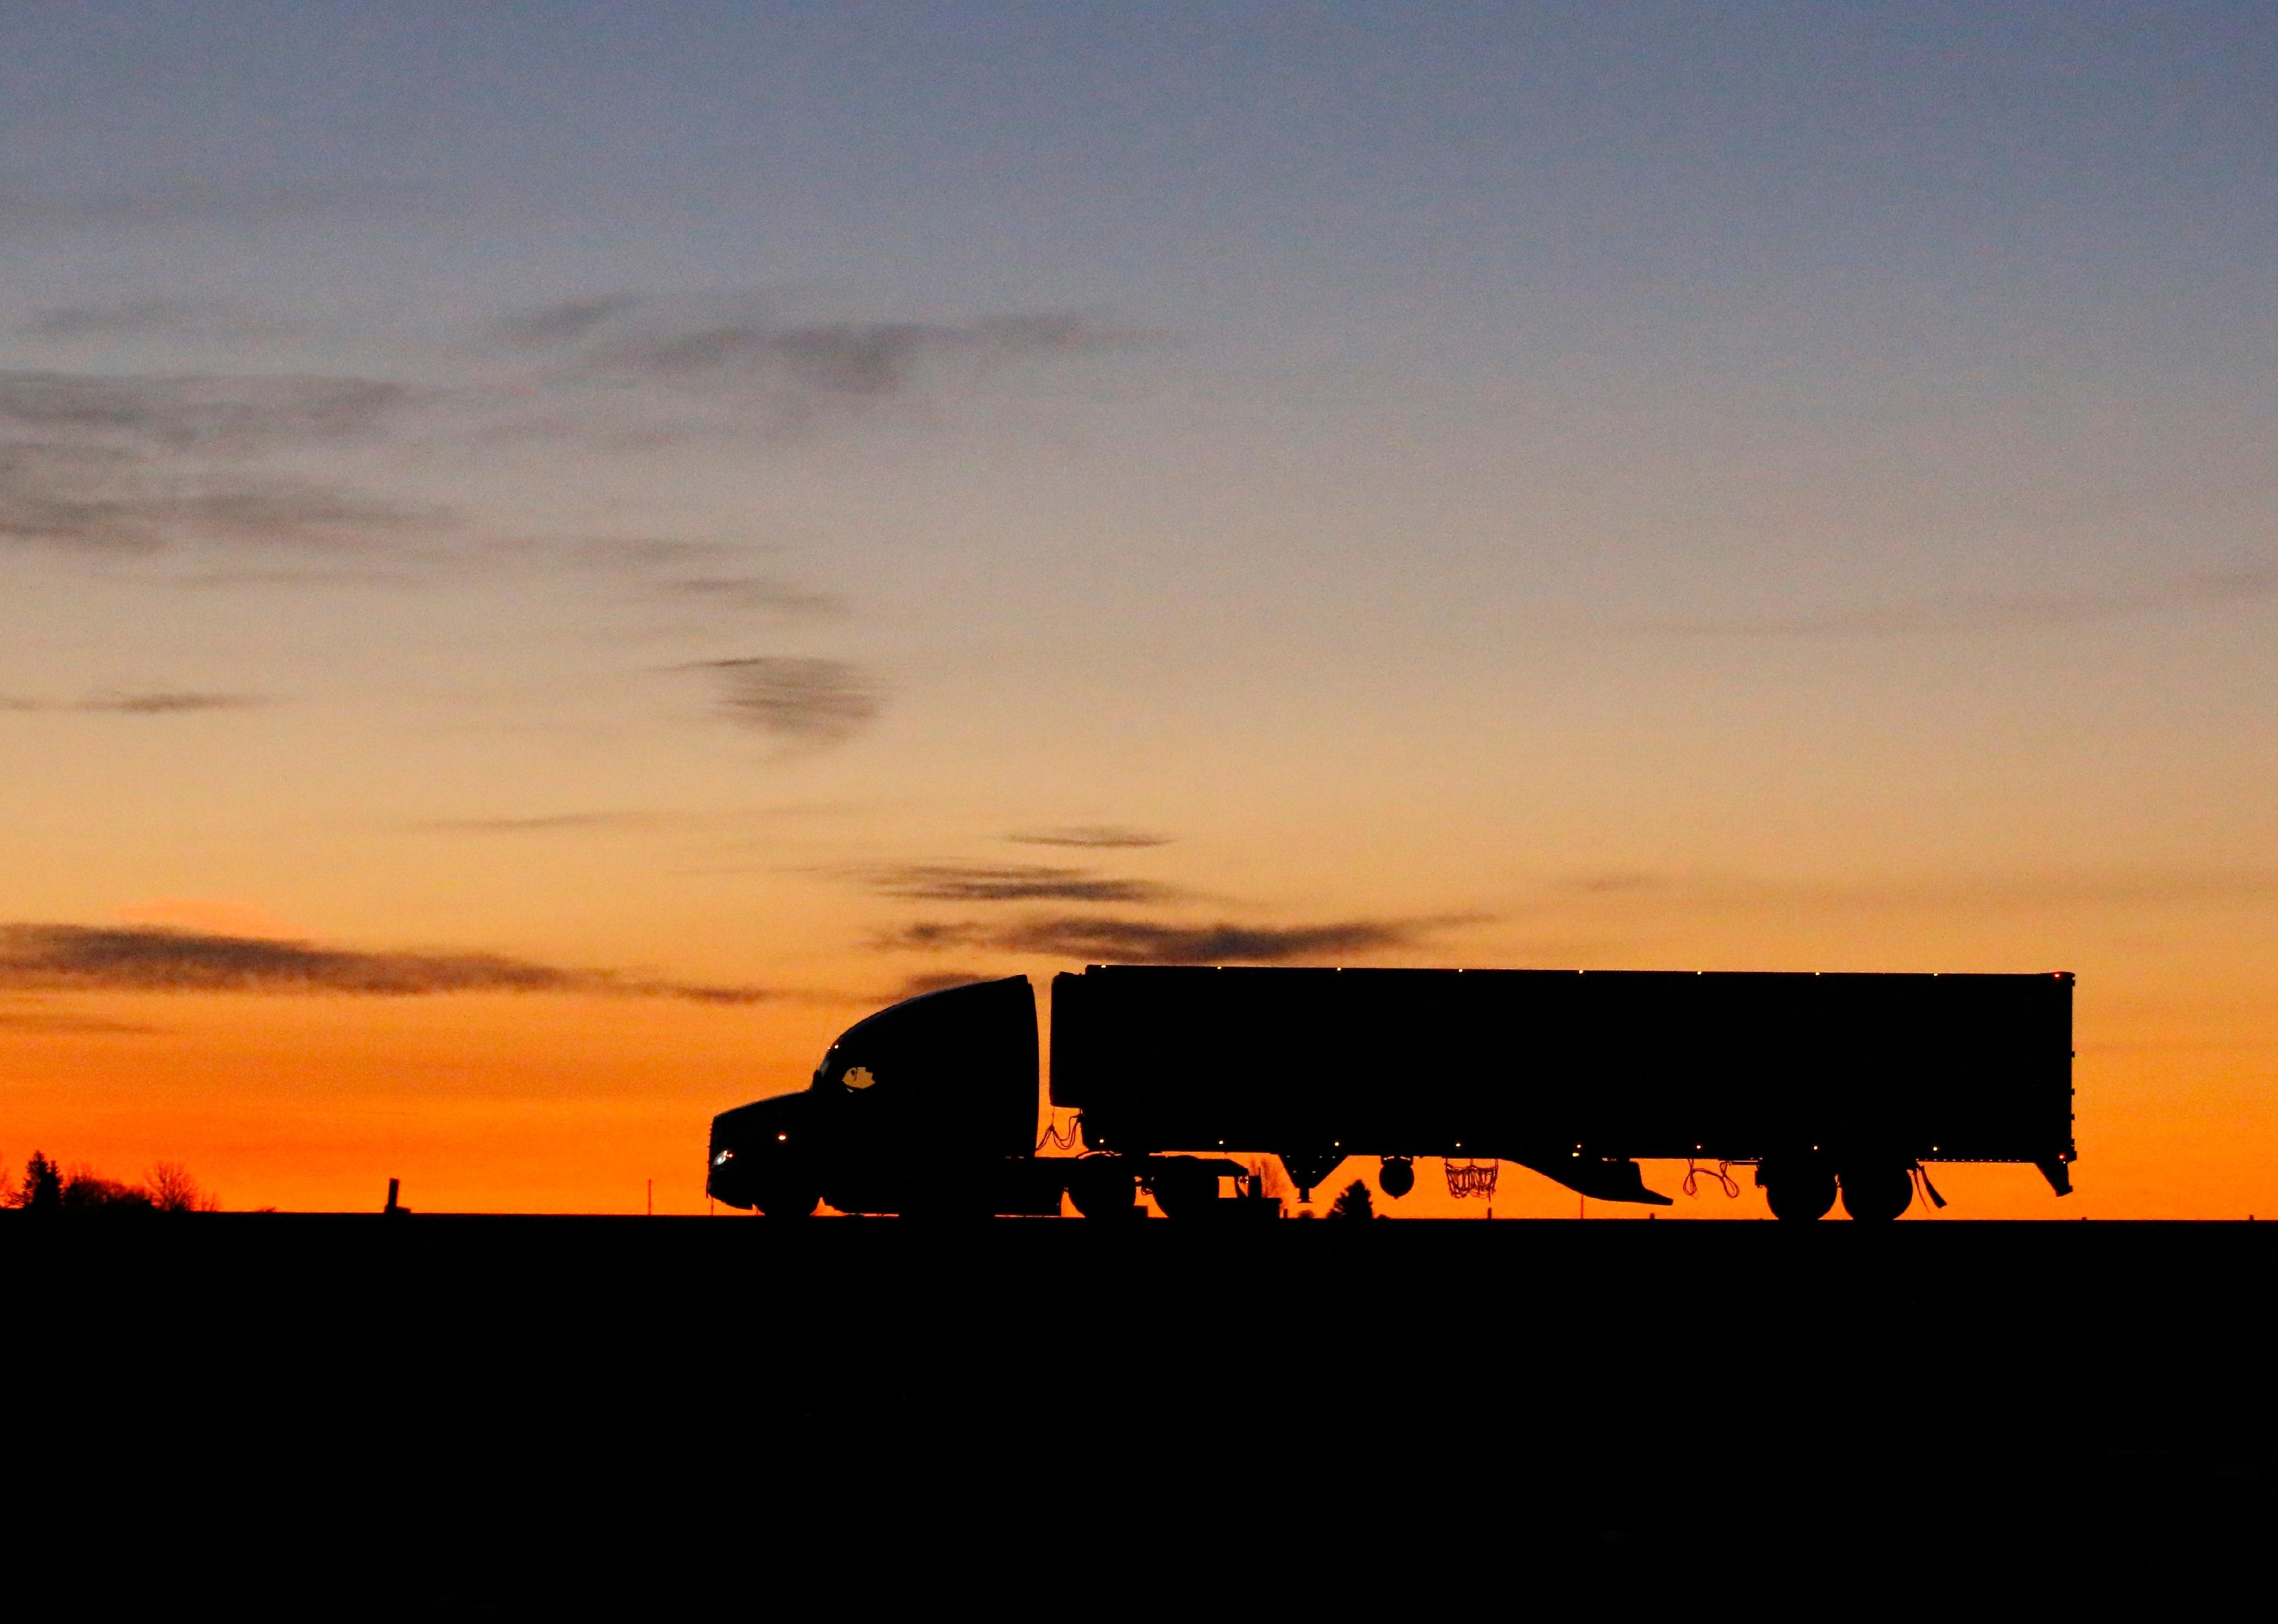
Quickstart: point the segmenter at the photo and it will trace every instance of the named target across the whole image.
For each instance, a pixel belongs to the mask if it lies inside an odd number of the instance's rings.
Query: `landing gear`
[[[1817,1220],[1831,1209],[1837,1196],[1837,1179],[1831,1168],[1816,1157],[1768,1161],[1758,1169],[1757,1181],[1765,1190],[1774,1218],[1783,1221],[1805,1222]]]
[[[1280,1153],[1280,1159],[1291,1185],[1297,1190],[1301,1204],[1310,1204],[1313,1189],[1322,1186],[1347,1157],[1342,1148],[1334,1147],[1326,1149],[1285,1150]]]
[[[1139,1213],[1135,1173],[1118,1157],[1085,1158],[1068,1172],[1067,1193],[1078,1210],[1088,1220],[1128,1220]]]
[[[1854,1221],[1881,1223],[1895,1220],[1908,1208],[1914,1198],[1913,1178],[1907,1163],[1887,1160],[1846,1166],[1840,1175],[1842,1200],[1846,1212]]]

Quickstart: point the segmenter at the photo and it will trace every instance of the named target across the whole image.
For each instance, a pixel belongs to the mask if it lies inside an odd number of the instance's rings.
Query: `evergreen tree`
[[[40,1152],[35,1151],[27,1162],[19,1199],[24,1208],[34,1212],[53,1212],[61,1209],[63,1192],[63,1180],[60,1167]]]
[[[1356,1179],[1339,1193],[1332,1206],[1328,1216],[1333,1218],[1367,1219],[1373,1217],[1372,1200],[1367,1185],[1363,1181]]]

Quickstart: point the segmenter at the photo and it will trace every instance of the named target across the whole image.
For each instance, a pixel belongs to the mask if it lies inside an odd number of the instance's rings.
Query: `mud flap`
[[[2055,1194],[2060,1197],[2072,1193],[2068,1163],[2060,1157],[2035,1162],[2035,1165],[2047,1180]]]
[[[1563,1160],[1548,1158],[1540,1162],[1519,1161],[1521,1164],[1589,1199],[1663,1206],[1674,1205],[1670,1198],[1644,1187],[1640,1170],[1633,1160],[1571,1156]]]

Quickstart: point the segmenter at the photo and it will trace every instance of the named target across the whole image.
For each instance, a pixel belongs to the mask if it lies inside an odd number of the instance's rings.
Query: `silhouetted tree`
[[[36,1149],[27,1163],[23,1182],[14,1197],[21,1206],[33,1212],[53,1212],[60,1209],[62,1204],[63,1181],[61,1170],[56,1163]]]
[[[164,1160],[155,1164],[148,1177],[147,1188],[153,1205],[160,1211],[175,1213],[218,1211],[220,1204],[217,1195],[203,1188],[183,1163]]]
[[[1366,1183],[1357,1179],[1343,1189],[1334,1200],[1328,1215],[1332,1218],[1366,1220],[1374,1217],[1372,1195]]]

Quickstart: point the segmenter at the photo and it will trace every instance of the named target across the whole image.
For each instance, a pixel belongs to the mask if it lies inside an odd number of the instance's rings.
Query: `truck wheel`
[[[1088,1219],[1129,1219],[1138,1213],[1135,1175],[1117,1158],[1088,1159],[1070,1170],[1066,1191],[1080,1213]]]
[[[1804,1222],[1819,1220],[1833,1207],[1837,1193],[1837,1180],[1829,1168],[1816,1163],[1765,1168],[1762,1180],[1771,1213],[1777,1220]]]
[[[1153,1171],[1150,1182],[1151,1193],[1166,1217],[1181,1221],[1205,1219],[1212,1216],[1218,1205],[1218,1184],[1216,1173],[1192,1163],[1167,1162]]]
[[[1841,1174],[1841,1193],[1845,1210],[1855,1221],[1880,1223],[1895,1220],[1911,1206],[1914,1193],[1912,1177],[1904,1163],[1887,1162],[1845,1168]]]
[[[820,1193],[811,1179],[798,1173],[783,1172],[772,1174],[756,1182],[751,1189],[753,1208],[766,1217],[782,1219],[801,1219],[812,1216],[821,1202]]]

